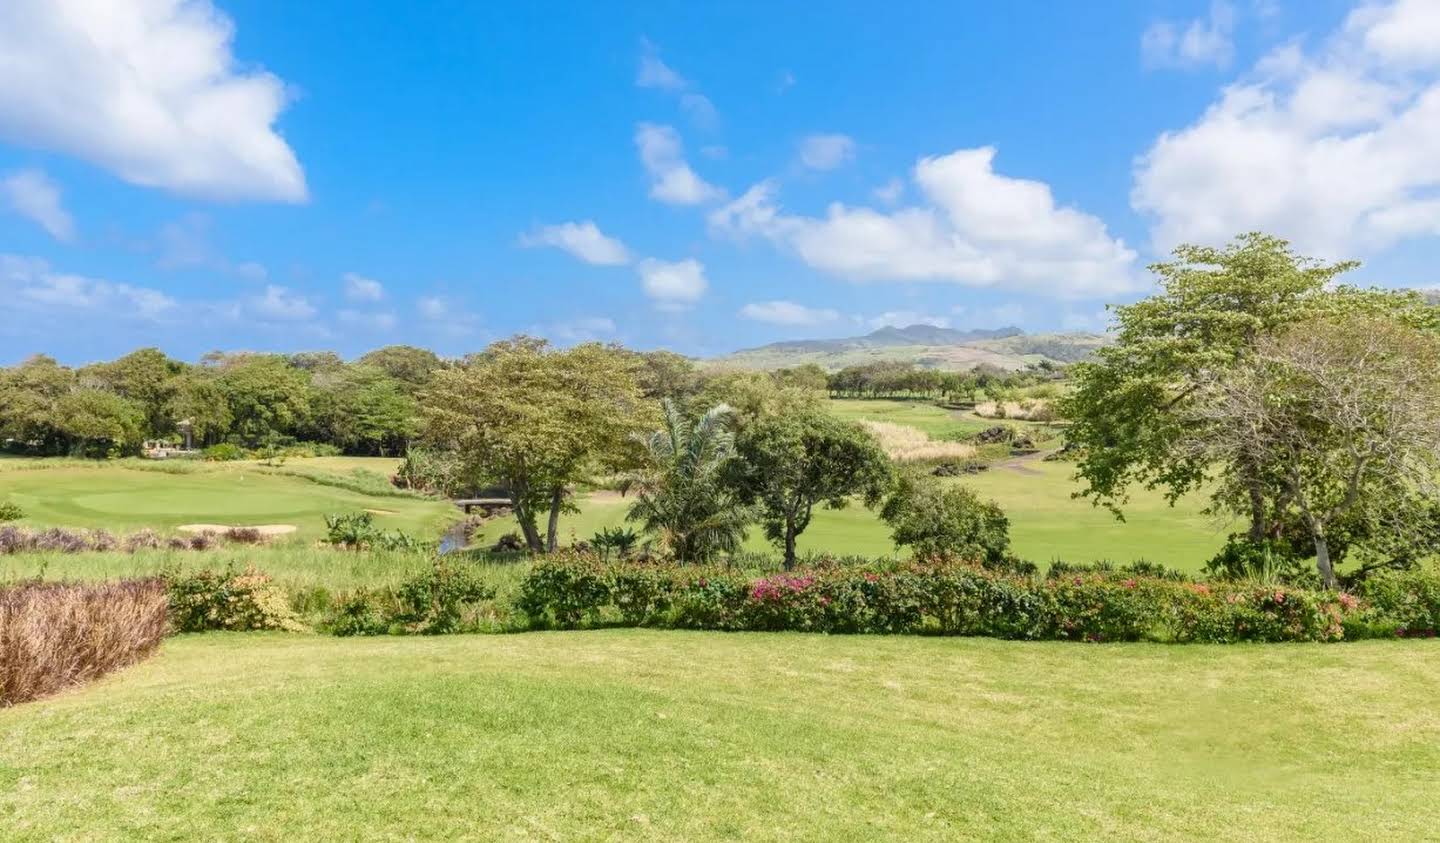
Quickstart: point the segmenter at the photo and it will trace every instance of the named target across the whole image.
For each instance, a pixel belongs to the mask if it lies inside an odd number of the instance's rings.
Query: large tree
[[[1062,405],[1060,414],[1073,421],[1066,438],[1081,454],[1076,470],[1085,494],[1120,515],[1129,489],[1136,484],[1162,488],[1173,500],[1205,484],[1211,461],[1184,445],[1190,411],[1214,385],[1226,383],[1264,341],[1296,323],[1327,314],[1347,312],[1384,313],[1415,324],[1434,321],[1435,313],[1417,295],[1330,287],[1336,276],[1356,266],[1353,262],[1325,263],[1296,255],[1284,240],[1252,232],[1223,248],[1184,245],[1175,250],[1175,260],[1151,266],[1160,288],[1158,294],[1115,310],[1115,343],[1097,352],[1095,361],[1075,366],[1075,389]],[[1259,542],[1283,527],[1268,495],[1270,467],[1261,453],[1234,452],[1226,469],[1243,492],[1250,539]]]
[[[889,460],[873,436],[857,424],[844,422],[822,409],[760,417],[737,437],[737,459],[728,474],[742,501],[756,506],[767,537],[783,550],[785,567],[793,567],[796,561],[796,539],[810,524],[816,505],[836,509],[846,506],[857,495],[870,507],[878,503],[888,488],[891,475]]]
[[[176,394],[185,365],[169,358],[157,348],[142,348],[110,362],[88,367],[80,372],[82,381],[96,381],[98,386],[132,402],[144,413],[148,435],[161,436],[174,430],[174,420],[169,417],[167,404]]]
[[[1440,337],[1389,318],[1360,315],[1316,320],[1295,325],[1278,336],[1261,339],[1245,363],[1227,378],[1208,385],[1185,412],[1181,445],[1195,461],[1220,466],[1217,500],[1229,510],[1246,510],[1254,477],[1247,466],[1262,464],[1263,493],[1277,514],[1301,525],[1313,543],[1318,573],[1329,588],[1336,584],[1333,538],[1340,527],[1350,533],[1421,539],[1440,494]]]
[[[42,452],[53,453],[64,449],[66,438],[59,421],[58,402],[76,387],[76,374],[48,356],[37,355],[12,368],[0,370],[0,439],[7,438],[16,440],[28,448],[37,446]]]
[[[638,448],[631,435],[647,426],[647,414],[635,377],[633,358],[600,344],[584,344],[560,352],[539,339],[521,337],[496,343],[458,367],[436,371],[430,388],[422,395],[421,410],[428,439],[456,451],[473,477],[505,488],[527,545],[534,551],[554,550],[558,542],[558,521],[572,486],[598,470],[616,469],[634,458]],[[546,534],[542,541],[538,523],[539,515],[548,513]]]
[[[310,409],[310,374],[290,365],[285,357],[277,355],[246,355],[225,363],[216,383],[226,398],[236,432],[253,443],[278,435],[294,435],[307,420]]]
[[[316,374],[312,402],[312,418],[316,433],[322,439],[353,453],[384,455],[402,453],[416,429],[417,405],[406,386],[382,370],[371,366],[357,365]]]

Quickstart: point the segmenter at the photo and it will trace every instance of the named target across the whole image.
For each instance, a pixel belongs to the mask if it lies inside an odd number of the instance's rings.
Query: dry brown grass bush
[[[167,630],[167,593],[165,584],[157,578],[92,584],[27,582],[0,588],[0,706],[12,705],[46,696],[142,660],[155,651]]]
[[[891,459],[901,462],[966,459],[976,456],[977,450],[972,444],[932,440],[925,432],[911,426],[866,420],[860,422],[880,443],[882,448]]]

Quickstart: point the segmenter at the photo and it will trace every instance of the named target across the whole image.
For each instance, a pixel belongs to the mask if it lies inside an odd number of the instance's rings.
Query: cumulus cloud
[[[376,302],[384,299],[384,288],[382,282],[351,272],[343,275],[345,295],[350,301],[361,302]]]
[[[12,306],[57,314],[85,311],[103,315],[107,318],[127,318],[151,321],[159,320],[175,311],[178,303],[168,295],[158,290],[56,271],[43,259],[0,254],[0,289]]]
[[[747,303],[738,313],[743,318],[776,325],[797,326],[813,326],[835,321],[841,316],[834,309],[812,308],[793,302],[782,300]]]
[[[309,320],[317,314],[317,308],[305,297],[281,286],[267,285],[262,295],[251,297],[246,302],[246,310],[252,315],[264,321],[289,322]]]
[[[642,162],[651,180],[649,195],[656,200],[669,204],[692,205],[723,198],[723,191],[700,178],[685,160],[680,136],[673,127],[642,122],[637,126],[635,141]]]
[[[299,202],[307,198],[305,179],[295,154],[273,126],[288,99],[284,83],[271,73],[241,67],[232,54],[233,22],[206,0],[11,0],[0,4],[0,137],[19,144],[62,152],[93,163],[131,183],[206,198]]]
[[[735,238],[764,237],[791,251],[813,268],[853,281],[938,281],[977,287],[1011,287],[1068,297],[1102,296],[1133,289],[1135,253],[1109,234],[1102,220],[1073,208],[1058,206],[1046,183],[1003,176],[993,170],[994,147],[982,147],[919,160],[911,176],[926,204],[887,211],[832,202],[823,218],[788,214],[778,207],[774,182],[763,182],[709,215],[711,233]]]
[[[524,247],[558,247],[589,264],[610,266],[627,264],[631,258],[625,244],[617,239],[606,236],[593,221],[586,220],[581,222],[570,222],[540,227],[536,231],[522,236],[520,242]]]
[[[1440,4],[1419,0],[1368,4],[1350,15],[1340,29],[1310,52],[1293,43],[1272,52],[1244,77],[1230,85],[1193,125],[1162,134],[1136,164],[1131,206],[1150,217],[1156,248],[1167,249],[1180,242],[1223,242],[1242,231],[1261,229],[1290,238],[1304,251],[1330,258],[1383,248],[1405,238],[1440,235],[1440,105],[1440,19]]]
[[[904,182],[898,178],[892,178],[883,185],[874,189],[872,194],[876,200],[884,204],[892,206],[897,204],[903,195],[905,187]]]
[[[7,174],[0,182],[0,195],[15,212],[34,221],[53,237],[61,241],[73,241],[75,234],[73,219],[63,206],[60,190],[41,170],[27,169]]]
[[[1235,8],[1225,0],[1213,0],[1207,17],[1194,19],[1188,22],[1160,21],[1153,24],[1144,31],[1141,40],[1142,59],[1147,67],[1191,68],[1208,65],[1224,68],[1233,60],[1234,46]]]
[[[807,168],[823,171],[836,169],[854,159],[855,143],[849,136],[841,134],[815,134],[805,138],[800,142],[799,151],[801,163]]]
[[[698,260],[692,259],[670,262],[648,258],[637,264],[644,292],[661,310],[683,310],[695,304],[704,294],[708,287],[703,266]]]

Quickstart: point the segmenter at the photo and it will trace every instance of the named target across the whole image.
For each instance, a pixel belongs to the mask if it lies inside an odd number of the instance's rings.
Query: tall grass
[[[955,442],[936,441],[923,431],[911,426],[861,419],[860,424],[879,440],[882,448],[892,460],[903,462],[966,459],[974,457],[978,451],[973,445]]]
[[[157,648],[166,631],[167,595],[165,584],[157,578],[92,584],[28,582],[0,589],[0,706],[9,706],[48,695],[144,659]]]

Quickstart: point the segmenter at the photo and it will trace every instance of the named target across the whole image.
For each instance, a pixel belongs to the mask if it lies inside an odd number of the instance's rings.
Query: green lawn
[[[169,640],[152,660],[60,697],[0,711],[0,823],[6,840],[671,839],[1415,840],[1432,838],[1440,818],[1439,644],[1429,641],[1222,647],[998,642],[994,640],[614,631],[366,640],[260,634],[192,636]]]
[[[1202,501],[1188,498],[1172,509],[1160,494],[1138,490],[1126,511],[1127,521],[1119,522],[1107,511],[1071,497],[1073,467],[1067,463],[1032,461],[1019,468],[1002,467],[954,481],[972,487],[983,496],[996,500],[1010,517],[1013,548],[1022,557],[1045,565],[1059,558],[1071,562],[1113,561],[1122,563],[1143,559],[1194,572],[1218,550],[1228,530],[1200,512]],[[841,511],[820,510],[798,543],[802,552],[815,551],[872,556],[894,554],[887,527],[870,511],[854,504]],[[628,502],[611,493],[581,498],[579,515],[561,516],[562,543],[588,538],[601,528],[623,524]],[[477,541],[488,542],[516,529],[511,518],[488,523]],[[746,547],[758,551],[774,551],[757,528],[752,530]]]
[[[345,482],[345,473],[368,466],[383,470],[394,465],[393,459],[366,463],[354,458],[294,460],[277,469],[250,463],[153,465],[135,467],[69,460],[10,462],[0,473],[0,501],[16,502],[26,514],[25,523],[40,526],[98,527],[121,532],[148,527],[164,531],[184,524],[205,523],[229,525],[294,524],[301,539],[316,538],[324,532],[324,514],[373,509],[381,526],[400,529],[432,539],[457,515],[448,503],[405,497],[371,495],[280,472],[302,473]],[[379,473],[368,479],[383,487]]]
[[[910,426],[922,430],[935,440],[959,440],[995,425],[1005,422],[980,418],[971,414],[947,410],[927,400],[857,399],[830,399],[826,404],[834,415],[849,421],[869,420]]]

